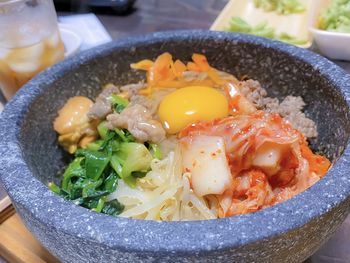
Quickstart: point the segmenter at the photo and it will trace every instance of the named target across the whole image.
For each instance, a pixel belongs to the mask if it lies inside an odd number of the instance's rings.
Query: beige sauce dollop
[[[85,97],[81,96],[75,96],[77,97],[70,98],[62,108],[58,112],[58,116],[54,122],[54,129],[60,134],[65,134],[73,132],[80,128],[83,124],[88,122],[87,114],[93,104],[91,100]]]

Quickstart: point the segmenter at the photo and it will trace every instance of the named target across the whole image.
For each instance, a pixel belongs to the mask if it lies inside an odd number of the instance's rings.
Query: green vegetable
[[[108,97],[109,101],[113,104],[113,109],[114,107],[115,112],[120,113],[126,108],[129,103],[129,101],[115,94],[113,94]]]
[[[286,33],[282,32],[283,33],[280,33],[276,39],[283,42],[295,45],[304,45],[308,42],[305,40],[300,40],[293,37]]]
[[[241,18],[237,17],[233,17],[231,20],[230,25],[226,30],[226,31],[233,32],[245,33],[273,39],[277,40],[291,44],[298,45],[302,45],[307,43],[307,40],[299,40],[291,36],[286,33],[283,33],[277,34],[274,29],[268,26],[267,22],[263,22],[255,26],[252,26],[246,22],[246,21]]]
[[[63,190],[67,190],[68,189],[68,185],[72,178],[75,177],[85,177],[85,170],[81,165],[83,158],[76,158],[71,162],[65,171],[63,175],[62,188]]]
[[[116,216],[121,213],[124,209],[124,206],[115,199],[115,200],[105,203],[104,208],[103,206],[102,213],[103,213],[114,216]]]
[[[277,12],[278,14],[282,14],[284,15],[296,13],[301,13],[305,11],[305,6],[304,6],[297,0],[254,0],[254,6],[258,8],[262,8],[263,10],[268,12],[273,11]]]
[[[51,191],[57,194],[60,194],[61,190],[60,191],[60,187],[58,187],[55,183],[51,182],[50,182],[48,186]]]
[[[144,144],[135,142],[134,137],[126,130],[116,129],[112,131],[107,128],[106,122],[103,122],[98,125],[98,132],[101,138],[98,140],[87,145],[87,149],[78,149],[75,154],[75,157],[65,170],[60,187],[53,183],[49,183],[49,188],[54,192],[79,205],[97,212],[105,213],[111,215],[117,215],[123,211],[124,206],[115,199],[107,202],[107,196],[117,190],[118,181],[121,179],[131,187],[135,187],[137,179],[144,177],[149,170],[152,158],[161,158],[161,153],[158,145],[146,143],[150,150]]]
[[[101,197],[98,202],[96,208],[93,208],[92,210],[98,213],[100,213],[102,210],[104,206],[106,201],[106,197]]]
[[[104,141],[102,140],[97,140],[93,142],[92,142],[87,145],[87,149],[94,151],[98,151],[101,147]]]
[[[107,121],[103,121],[97,126],[97,130],[99,134],[102,139],[106,139],[107,135],[109,134],[109,130],[107,126]]]
[[[140,171],[135,171],[137,172],[132,172],[131,175],[136,178],[142,178],[146,176],[147,172],[148,171],[144,172]]]
[[[117,128],[113,130],[116,132],[116,133],[120,138],[123,142],[134,142],[135,140],[135,139],[128,130],[124,130],[118,129]]]
[[[150,168],[150,163],[153,158],[151,154],[145,146],[144,144],[138,143],[134,143],[122,143],[120,150],[118,153],[118,157],[120,158],[122,163],[122,167],[121,176],[129,186],[134,187],[134,181],[132,177],[132,172],[136,172],[140,171],[143,172],[147,172]]]
[[[111,157],[108,152],[104,152],[94,151],[86,149],[78,149],[76,152],[76,156],[84,156],[85,158],[85,169],[86,175],[88,178],[92,178],[94,180],[98,180],[109,162]]]
[[[161,158],[162,160],[162,153],[160,148],[159,145],[158,145],[154,143],[150,143],[148,148],[149,148],[150,151],[153,157],[160,160]]]
[[[323,30],[331,31],[336,32],[350,33],[350,0],[332,0],[328,8],[323,11],[320,15],[318,23],[318,27]]]
[[[116,189],[118,184],[118,180],[119,178],[117,174],[113,172],[111,172],[109,176],[108,175],[104,182],[104,186],[103,188],[110,193],[114,192]]]
[[[117,155],[113,155],[110,162],[111,166],[118,175],[119,176],[121,177],[122,175],[122,167],[119,157]]]

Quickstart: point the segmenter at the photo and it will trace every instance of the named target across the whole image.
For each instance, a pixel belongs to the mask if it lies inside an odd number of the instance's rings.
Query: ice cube
[[[34,73],[40,69],[40,63],[39,61],[35,61],[19,62],[10,61],[9,63],[9,67],[14,71],[20,73]]]
[[[38,43],[36,44],[28,47],[12,49],[9,55],[8,56],[8,60],[13,63],[24,63],[31,62],[34,60],[39,60],[42,55],[43,55],[44,49],[45,48],[43,43]]]
[[[49,46],[49,47],[53,48],[57,47],[60,43],[61,39],[58,31],[54,32],[51,36],[47,38],[46,42]]]

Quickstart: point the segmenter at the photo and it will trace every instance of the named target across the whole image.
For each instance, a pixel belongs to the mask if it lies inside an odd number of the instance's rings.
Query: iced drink
[[[57,19],[52,0],[42,0],[20,1],[0,1],[0,83],[1,89],[6,99],[10,99],[20,87],[37,74],[46,68],[56,63],[64,58],[64,47],[60,37],[57,25]]]

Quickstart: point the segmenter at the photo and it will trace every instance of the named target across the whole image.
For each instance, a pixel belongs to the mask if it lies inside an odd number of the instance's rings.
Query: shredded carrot
[[[131,65],[129,66],[133,69],[139,70],[143,70],[148,71],[153,65],[153,61],[146,59],[144,60],[142,60],[136,63],[129,64]]]
[[[200,72],[201,71],[199,67],[195,63],[191,62],[188,62],[187,65],[187,69],[190,71]]]
[[[143,70],[147,71],[147,87],[139,91],[139,94],[144,95],[151,95],[154,89],[173,88],[182,88],[187,86],[200,85],[213,87],[219,85],[223,85],[228,81],[221,78],[217,70],[210,66],[207,59],[204,55],[194,53],[192,56],[192,60],[185,65],[182,61],[178,60],[173,61],[171,53],[165,52],[157,57],[154,62],[146,59],[130,65],[133,69]],[[183,73],[187,71],[202,72],[207,73],[208,77],[202,80],[186,80]]]
[[[177,77],[182,77],[183,72],[187,70],[187,68],[185,64],[179,60],[177,60],[173,63],[173,67],[174,73]]]
[[[174,78],[174,74],[172,72],[170,66],[171,68],[172,57],[170,53],[166,52],[157,57],[156,62],[155,60],[153,68],[154,76],[154,80],[156,81],[163,80],[172,79]]]
[[[204,72],[208,72],[211,68],[208,62],[206,57],[205,56],[200,54],[195,53],[192,55],[192,59],[193,61],[196,65],[199,70],[200,71]]]

